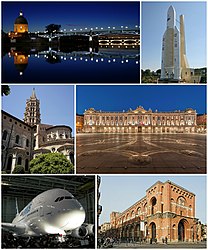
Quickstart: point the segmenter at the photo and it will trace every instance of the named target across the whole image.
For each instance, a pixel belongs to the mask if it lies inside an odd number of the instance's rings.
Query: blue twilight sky
[[[104,223],[110,221],[110,212],[115,211],[122,212],[128,208],[146,195],[146,190],[158,181],[165,182],[169,180],[193,193],[196,195],[196,212],[195,216],[203,223],[206,223],[206,210],[207,212],[206,204],[207,200],[206,191],[206,176],[168,176],[144,176],[134,175],[127,176],[121,175],[107,176],[101,175],[101,184],[100,188],[101,196],[99,204],[103,206],[103,210],[100,217],[100,225]]]
[[[6,32],[12,31],[14,26],[14,21],[19,15],[19,11],[22,10],[24,16],[27,20],[29,25],[29,31],[33,32],[38,30],[41,31],[45,30],[45,26],[52,23],[59,24],[61,25],[61,29],[69,30],[73,28],[90,28],[101,27],[106,28],[109,26],[113,26],[117,27],[124,26],[132,26],[139,25],[139,15],[140,11],[139,7],[139,2],[70,2],[31,2],[6,2],[2,3],[2,22],[3,30]]]
[[[10,85],[11,93],[7,96],[2,96],[2,108],[3,110],[20,119],[23,121],[26,104],[26,100],[30,98],[33,88],[35,88],[36,96],[40,101],[41,123],[45,124],[58,125],[68,125],[74,130],[74,86],[54,85]]]
[[[110,111],[126,111],[130,108],[135,109],[140,105],[147,109],[151,108],[154,112],[157,108],[158,111],[165,111],[184,110],[187,108],[191,108],[196,109],[197,113],[206,113],[206,86],[198,85],[179,85],[181,86],[173,85],[169,86],[153,85],[148,86],[138,85],[140,86],[130,85],[111,86],[97,85],[82,86],[78,85],[76,89],[77,96],[76,99],[77,104],[76,111],[79,114],[83,114],[84,110],[90,108],[94,108],[95,110]]]
[[[174,6],[176,13],[176,24],[179,29],[179,24],[178,20],[180,20],[179,15],[184,14],[185,35],[186,47],[186,52],[189,66],[193,68],[202,67],[206,67],[206,39],[207,35],[206,22],[206,1],[190,2],[142,2],[142,35],[141,33],[142,40],[142,62],[141,69],[147,69],[156,70],[161,68],[161,63],[162,41],[163,35],[166,29],[167,23],[166,21],[167,17],[167,12],[170,5]]]

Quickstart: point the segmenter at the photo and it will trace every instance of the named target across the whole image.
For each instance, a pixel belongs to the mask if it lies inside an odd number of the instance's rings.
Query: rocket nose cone
[[[174,9],[172,5],[168,8],[168,13],[170,11],[174,11]]]
[[[173,6],[171,5],[168,9],[168,13],[172,15],[175,15],[175,10]]]
[[[171,5],[168,10],[167,15],[167,28],[173,28],[175,25],[175,10],[173,6]]]

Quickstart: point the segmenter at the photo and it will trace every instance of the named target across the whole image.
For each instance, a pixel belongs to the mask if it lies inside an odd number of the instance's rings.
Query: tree
[[[30,172],[33,174],[66,174],[73,173],[73,166],[72,164],[63,154],[59,153],[46,153],[48,154],[43,154],[39,155],[34,159],[30,161]]]
[[[1,94],[2,96],[5,95],[6,96],[10,94],[10,87],[7,85],[2,85],[1,88],[2,86],[2,90]]]
[[[24,174],[25,172],[24,167],[21,165],[17,165],[14,169],[12,173],[13,174]]]
[[[45,27],[47,29],[45,29],[49,34],[56,33],[60,31],[61,25],[54,24],[50,24]]]
[[[161,69],[157,69],[159,70],[156,70],[156,73],[159,77],[161,74]]]

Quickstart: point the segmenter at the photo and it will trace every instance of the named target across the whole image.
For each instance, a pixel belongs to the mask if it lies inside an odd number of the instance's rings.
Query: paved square
[[[112,173],[136,173],[140,174],[151,173],[159,174],[163,173],[170,174],[183,174],[187,173],[192,174],[201,174],[206,173],[206,135],[198,134],[78,134],[77,137],[76,147],[77,151],[77,173],[97,173],[95,174]]]

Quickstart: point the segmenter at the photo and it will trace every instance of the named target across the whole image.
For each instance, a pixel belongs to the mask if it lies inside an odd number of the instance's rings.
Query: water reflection
[[[16,47],[10,48],[6,51],[3,52],[2,75],[2,83],[60,83],[139,83],[139,51],[138,46],[131,45],[129,46],[103,46],[91,48],[93,47],[80,46],[56,48],[47,47],[35,48],[20,48]]]

